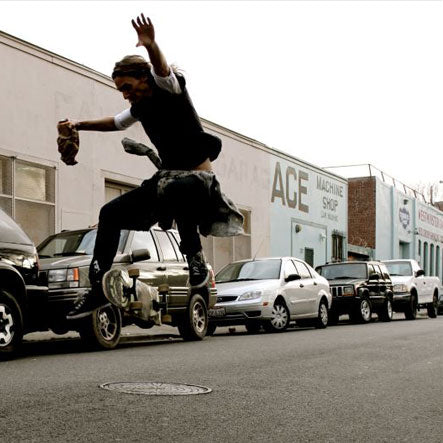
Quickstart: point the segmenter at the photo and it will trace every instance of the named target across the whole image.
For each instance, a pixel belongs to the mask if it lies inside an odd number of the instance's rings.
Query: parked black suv
[[[337,323],[341,314],[348,314],[352,322],[366,323],[371,320],[372,312],[376,312],[382,321],[391,321],[393,314],[392,304],[393,296],[393,288],[391,279],[388,271],[385,265],[379,262],[363,262],[354,261],[347,262],[328,264],[315,268],[319,273],[329,281],[332,298],[332,304],[329,316],[329,324]]]
[[[47,287],[41,286],[39,280],[38,257],[34,244],[18,225],[5,212],[0,209],[0,358],[8,357],[14,354],[22,342],[22,338],[25,333],[37,330],[41,327],[40,320],[45,313],[47,297]]]
[[[66,321],[66,314],[73,308],[73,304],[77,297],[90,289],[88,272],[96,237],[96,229],[88,228],[74,231],[63,231],[47,238],[37,248],[40,258],[41,278],[48,282],[49,291],[47,308],[48,326],[55,333],[63,334],[70,330],[78,331],[85,343],[99,348],[112,349],[118,344],[122,327],[133,323],[142,328],[150,328],[154,326],[153,322],[136,318],[126,309],[121,309],[111,306],[99,310],[85,319]],[[162,322],[177,327],[184,340],[197,340],[205,338],[208,322],[207,309],[212,307],[216,302],[216,293],[214,275],[209,265],[211,277],[209,287],[201,288],[197,294],[191,293],[188,284],[189,273],[187,261],[179,249],[179,233],[175,230],[164,231],[154,226],[150,231],[122,231],[117,254],[113,266],[123,268],[129,271],[135,269],[140,271],[140,281],[156,288],[165,284],[169,286],[166,306],[162,311]]]

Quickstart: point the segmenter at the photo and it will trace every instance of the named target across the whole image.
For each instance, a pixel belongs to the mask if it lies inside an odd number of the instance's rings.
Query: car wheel
[[[86,317],[83,321],[79,332],[81,337],[85,344],[93,348],[107,350],[115,348],[118,344],[121,336],[122,319],[120,309],[112,305],[94,310],[91,316]]]
[[[323,300],[321,300],[319,306],[317,319],[315,321],[315,325],[314,323],[315,328],[319,329],[323,329],[327,327],[328,323],[328,310],[326,302]]]
[[[405,318],[408,320],[415,320],[417,315],[417,298],[413,293],[411,296],[410,302],[407,307],[405,311]]]
[[[384,322],[388,322],[392,320],[393,316],[393,311],[391,299],[387,298],[380,312],[379,313],[379,318]]]
[[[217,327],[218,326],[213,323],[209,323],[207,327],[206,336],[212,336],[214,334]]]
[[[290,318],[289,311],[286,305],[282,302],[278,302],[274,304],[271,315],[271,319],[264,323],[264,327],[266,331],[271,332],[280,332],[286,330],[289,325]]]
[[[261,328],[261,326],[260,322],[256,321],[254,322],[250,321],[245,324],[245,327],[248,333],[252,334],[260,332]]]
[[[23,316],[19,305],[12,295],[8,292],[4,290],[0,290],[0,358],[8,358],[14,355],[17,351],[22,342],[23,332]]]
[[[433,299],[433,301],[427,305],[427,309],[428,315],[430,318],[436,318],[438,314],[438,298],[437,294],[434,294]]]
[[[351,321],[355,322],[356,323],[369,323],[371,319],[372,313],[371,305],[368,299],[366,298],[362,298],[359,302],[357,307],[356,308],[350,315]]]
[[[195,294],[191,299],[186,313],[183,319],[179,324],[178,327],[180,334],[185,341],[189,341],[204,340],[208,326],[208,316],[206,304],[202,296]]]

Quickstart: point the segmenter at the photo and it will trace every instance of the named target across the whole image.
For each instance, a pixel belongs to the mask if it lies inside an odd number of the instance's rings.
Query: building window
[[[421,253],[422,255],[421,246],[421,240],[418,240],[418,256],[419,260],[418,260],[420,263],[421,259]]]
[[[243,226],[244,234],[232,237],[214,237],[210,236],[206,237],[201,237],[203,249],[207,259],[213,267],[215,272],[217,272],[226,265],[233,261],[251,258],[251,210],[239,209],[244,218]]]
[[[339,262],[343,260],[344,256],[343,249],[344,239],[344,235],[341,233],[337,231],[333,231],[332,236],[332,256],[331,258],[333,262]]]
[[[430,271],[429,275],[433,276],[434,274],[434,244],[431,244],[430,247],[430,255],[429,259],[430,265]]]
[[[440,246],[437,245],[436,248],[436,277],[437,275],[440,279],[441,281],[442,276],[440,266],[441,268],[441,263]]]
[[[131,190],[136,188],[137,187],[133,186],[116,182],[105,180],[105,203],[106,203],[118,197]]]
[[[36,244],[40,243],[43,239],[55,232],[55,169],[45,166],[8,157],[0,156],[0,207],[9,215],[16,220],[23,229]]]
[[[425,242],[423,244],[423,270],[424,270],[426,275],[430,275],[428,273],[428,244],[429,243]]]

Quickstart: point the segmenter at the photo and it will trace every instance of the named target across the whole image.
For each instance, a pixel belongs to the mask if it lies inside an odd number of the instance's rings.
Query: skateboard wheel
[[[128,270],[128,273],[129,277],[139,277],[140,275],[140,270],[138,269],[132,269]]]

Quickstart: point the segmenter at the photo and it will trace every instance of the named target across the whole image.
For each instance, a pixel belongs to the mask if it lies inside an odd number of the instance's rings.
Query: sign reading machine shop
[[[347,185],[346,181],[311,165],[306,165],[296,160],[292,161],[274,157],[271,162],[271,236],[270,247],[273,255],[291,255],[305,260],[307,250],[314,251],[314,264],[322,264],[330,258],[331,244],[331,235],[332,231],[347,232]]]

